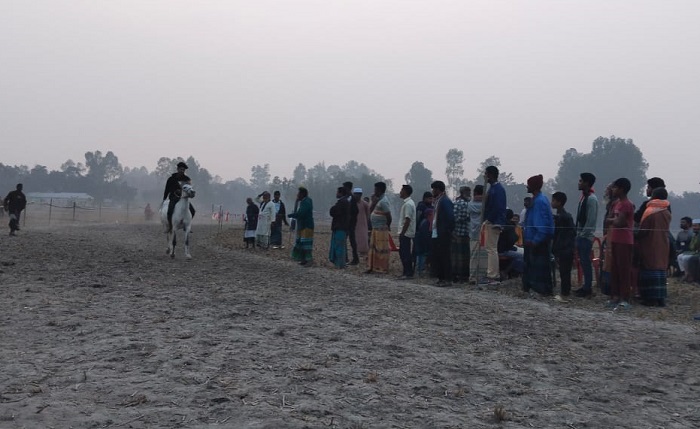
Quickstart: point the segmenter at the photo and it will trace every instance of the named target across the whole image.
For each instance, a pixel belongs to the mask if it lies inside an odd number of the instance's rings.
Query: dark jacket
[[[350,204],[346,196],[337,199],[336,204],[330,208],[330,215],[332,218],[331,230],[333,231],[342,230],[346,231],[349,229],[350,221]]]
[[[576,240],[576,228],[572,216],[562,208],[558,213],[554,215],[554,223],[555,227],[554,236],[552,247],[552,253],[557,256],[564,255],[573,254]]]
[[[249,204],[246,209],[246,230],[255,230],[257,227],[259,208],[254,204]]]
[[[180,182],[189,182],[192,180],[186,175],[180,175],[178,172],[174,173],[167,179],[165,188],[163,200],[168,199],[172,195],[178,198],[177,192],[181,189]]]
[[[518,240],[518,236],[513,223],[509,222],[505,225],[504,225],[498,239],[497,248],[498,253],[503,253],[508,251],[515,250],[515,244]]]
[[[286,213],[286,208],[284,203],[280,200],[278,201],[279,205],[279,209],[276,214],[275,218],[275,222],[279,225],[284,224],[284,225],[288,225]],[[272,201],[273,204],[277,204],[273,199]]]
[[[9,212],[14,213],[19,212],[25,209],[26,205],[26,199],[25,195],[22,191],[16,190],[8,193],[4,200],[4,206]]]
[[[506,218],[507,203],[505,190],[499,181],[490,186],[487,194],[486,203],[484,209],[484,219],[495,225],[504,225],[507,223]]]
[[[299,231],[306,229],[314,229],[313,208],[313,203],[311,198],[307,197],[299,201],[295,211],[287,216],[290,218],[296,219],[296,224],[295,228]]]
[[[425,217],[425,211],[429,208],[433,208],[432,204],[427,204],[423,201],[419,201],[416,207],[416,225],[419,226]]]
[[[438,237],[442,237],[451,236],[455,226],[454,215],[454,207],[452,201],[444,194],[439,200],[435,210],[437,221],[436,226]]]

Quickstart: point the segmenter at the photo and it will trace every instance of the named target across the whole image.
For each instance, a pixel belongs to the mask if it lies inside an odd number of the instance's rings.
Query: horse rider
[[[181,183],[186,183],[191,184],[191,179],[184,173],[189,167],[183,162],[179,162],[177,165],[177,171],[170,176],[167,180],[165,188],[163,201],[169,198],[169,204],[167,213],[167,217],[170,231],[172,230],[172,216],[176,203],[180,200],[181,194]],[[189,209],[192,216],[194,218],[195,210],[190,202]]]

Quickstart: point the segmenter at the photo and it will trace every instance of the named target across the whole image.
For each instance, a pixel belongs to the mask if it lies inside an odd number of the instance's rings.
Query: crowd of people
[[[454,201],[447,196],[445,182],[435,180],[417,203],[413,199],[414,189],[409,185],[402,185],[399,195],[398,219],[394,221],[385,182],[377,182],[370,197],[363,197],[363,190],[348,182],[337,188],[336,203],[330,208],[331,234],[328,260],[338,269],[360,264],[360,256],[366,256],[366,274],[388,273],[393,242],[392,232],[398,236],[398,248],[401,265],[400,280],[431,276],[437,286],[465,283],[484,286],[499,284],[505,277],[521,277],[523,291],[564,300],[569,296],[587,298],[592,296],[594,280],[609,298],[607,305],[614,309],[628,309],[633,298],[648,306],[665,306],[667,297],[667,277],[669,270],[686,282],[700,281],[700,219],[682,218],[679,236],[674,239],[670,234],[671,209],[663,180],[659,178],[648,179],[646,199],[637,210],[627,196],[632,186],[628,179],[620,178],[608,185],[600,202],[594,188],[596,176],[586,171],[580,175],[575,213],[567,210],[568,197],[563,191],[554,192],[550,201],[542,191],[544,180],[541,174],[527,179],[528,196],[524,201],[524,209],[518,214],[507,207],[505,189],[498,180],[499,170],[494,165],[485,169],[485,184],[461,188]],[[271,201],[269,192],[261,193],[257,203],[249,198],[246,213],[246,246],[282,248],[281,229],[289,217],[295,238],[291,256],[302,265],[309,265],[312,260],[314,230],[313,203],[306,188],[300,186],[293,211],[288,215],[277,191]],[[571,278],[574,265],[579,266],[583,279],[580,289],[572,290]],[[597,232],[602,234],[600,256],[592,255]],[[597,230],[599,213],[605,212],[602,231]],[[599,278],[594,278],[594,259],[600,268]],[[485,263],[480,262],[483,248]]]

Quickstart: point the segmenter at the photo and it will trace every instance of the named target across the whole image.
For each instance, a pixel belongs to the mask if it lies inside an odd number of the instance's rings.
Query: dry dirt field
[[[460,287],[436,288],[426,280],[396,281],[390,276],[363,275],[360,266],[338,272],[324,263],[328,235],[318,234],[315,266],[305,269],[288,260],[288,249],[260,252],[242,250],[241,230],[195,225],[192,261],[183,259],[181,245],[174,261],[165,255],[165,237],[155,224],[99,225],[24,228],[16,238],[0,236],[0,428],[522,428],[700,428],[700,324],[690,317],[698,309],[697,298],[674,286],[671,306],[664,310],[643,310],[637,307],[624,315],[602,310],[601,297],[562,304],[550,300],[521,298],[516,280],[491,291]]]

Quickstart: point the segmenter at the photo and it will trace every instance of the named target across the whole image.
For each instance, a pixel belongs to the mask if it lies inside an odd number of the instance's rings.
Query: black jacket
[[[7,210],[11,212],[23,211],[26,206],[26,198],[23,192],[18,190],[9,192],[4,201],[4,205]]]
[[[555,256],[569,254],[574,252],[576,237],[576,230],[572,216],[564,210],[561,210],[560,212],[554,215],[555,230],[552,248],[552,252]]]
[[[514,250],[515,245],[518,240],[518,236],[515,230],[514,223],[509,222],[505,225],[503,225],[502,230],[499,236],[497,245],[497,249],[498,253],[503,253],[509,251]]]
[[[164,194],[163,200],[168,199],[171,194],[175,194],[181,189],[180,182],[189,182],[192,180],[188,176],[183,174],[181,176],[178,172],[174,173],[167,179]]]
[[[350,204],[346,196],[338,198],[336,204],[330,208],[330,215],[332,219],[331,229],[334,231],[341,230],[347,231],[349,229],[350,221]]]

